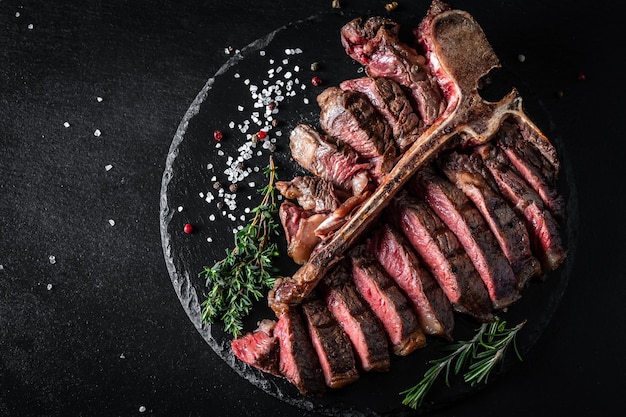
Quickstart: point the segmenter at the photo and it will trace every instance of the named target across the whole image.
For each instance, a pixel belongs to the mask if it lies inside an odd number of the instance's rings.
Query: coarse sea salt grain
[[[63,126],[67,128],[70,127],[70,123],[66,121],[67,122],[64,122]]]
[[[177,210],[178,212],[182,212],[183,210],[183,206],[178,206]]]
[[[49,263],[51,264],[55,264],[56,262],[56,257],[53,255],[49,255],[48,260],[49,258]]]
[[[105,170],[108,171],[112,169],[113,167],[113,165],[109,164],[105,166]]]
[[[52,290],[53,286],[52,284],[48,283],[46,287],[48,291]]]
[[[110,225],[111,226],[115,226],[115,220],[111,219],[108,220],[108,221]]]
[[[102,133],[101,132],[99,129],[96,129],[93,134],[95,135],[93,136],[100,137]]]
[[[103,98],[99,96],[97,96],[96,99],[98,102],[102,102],[103,100]]]

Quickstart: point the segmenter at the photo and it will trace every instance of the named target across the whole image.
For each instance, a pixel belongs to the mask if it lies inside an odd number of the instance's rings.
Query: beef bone
[[[515,88],[499,102],[488,102],[481,97],[478,90],[481,79],[500,66],[499,61],[480,26],[469,13],[459,10],[452,10],[438,0],[434,0],[429,11],[417,30],[418,39],[426,49],[429,64],[447,98],[448,106],[438,120],[423,133],[401,157],[391,171],[383,177],[376,191],[362,205],[347,223],[317,246],[306,263],[290,277],[278,279],[268,295],[269,306],[278,314],[301,302],[315,287],[321,278],[342,258],[344,254],[376,219],[392,198],[423,164],[441,150],[452,145],[478,145],[491,139],[506,118],[513,117],[538,133],[534,137],[549,143],[547,139],[523,112],[521,96]]]

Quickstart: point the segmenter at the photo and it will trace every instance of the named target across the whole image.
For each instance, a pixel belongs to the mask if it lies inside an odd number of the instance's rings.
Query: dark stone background
[[[313,416],[269,396],[240,378],[210,350],[188,319],[175,294],[164,263],[159,230],[159,193],[166,156],[177,126],[197,93],[227,58],[224,47],[242,47],[278,27],[329,8],[331,1],[144,1],[30,1],[0,0],[0,285],[0,416],[258,416]],[[482,26],[500,58],[529,83],[562,136],[573,167],[579,198],[580,225],[573,272],[566,292],[548,330],[520,364],[480,393],[432,415],[453,416],[599,415],[621,405],[619,382],[626,377],[622,302],[626,292],[623,145],[621,97],[625,94],[620,58],[625,48],[620,14],[599,2],[522,1],[450,2],[472,13]],[[384,1],[343,1],[344,10],[384,13]],[[429,3],[402,1],[396,13],[423,13]]]

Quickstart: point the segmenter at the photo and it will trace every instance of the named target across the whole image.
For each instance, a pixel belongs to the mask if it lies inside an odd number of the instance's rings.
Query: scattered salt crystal
[[[299,72],[300,70],[300,68],[297,64],[295,67],[294,65],[294,70],[295,72]]]
[[[50,255],[49,258],[50,265],[51,264],[55,264],[56,262],[56,257],[54,255]]]
[[[111,226],[115,226],[115,221],[113,219],[109,219],[108,221]]]
[[[237,107],[238,111],[243,111],[244,109],[244,107],[240,105]]]
[[[199,195],[200,198],[204,198],[205,196],[203,192],[200,192]]]
[[[260,56],[265,56],[266,52],[263,50],[262,50],[259,52]]]
[[[235,73],[234,76],[234,78],[240,78],[240,74],[239,73]]]
[[[4,270],[4,266],[0,264],[0,270]]]
[[[105,166],[105,170],[107,171],[111,170],[113,166],[110,164],[109,164]]]
[[[97,98],[96,96],[96,100],[99,102],[102,102],[103,100],[103,98],[99,96]]]
[[[124,353],[123,353],[119,355],[120,359],[125,359],[126,358]]]
[[[524,62],[526,58],[525,55],[521,54],[520,53],[517,57],[518,61],[520,62]]]
[[[146,407],[142,405],[142,406],[139,407],[139,411],[140,413],[144,413],[146,411]]]
[[[21,15],[19,11],[15,13],[15,17],[20,17],[20,15]]]
[[[49,292],[53,287],[53,285],[49,283],[46,287]]]
[[[33,24],[29,24],[28,27],[29,30],[32,30],[34,28]]]
[[[209,220],[211,221],[214,221],[216,218],[214,214],[212,214],[209,216]]]
[[[178,206],[177,210],[178,212],[182,212],[183,210],[183,206]]]
[[[283,65],[287,65],[289,61],[287,60],[289,59],[283,59],[282,61]]]
[[[232,121],[228,124],[229,128],[233,129],[235,126],[235,125],[234,121]]]
[[[65,125],[63,126],[67,128],[70,127],[70,123],[66,121],[66,123],[65,121],[63,125]]]
[[[274,64],[275,60],[274,62],[274,59],[270,59],[269,62],[270,64]]]
[[[245,221],[246,220],[246,216],[245,215],[241,215],[240,218],[241,221]]]
[[[221,150],[219,150],[218,153],[219,156],[224,156],[224,152]]]
[[[97,128],[94,132],[94,136],[98,137],[101,136],[101,131],[98,129]]]
[[[305,97],[303,100],[304,104],[309,104],[309,99]]]
[[[207,169],[209,169],[209,170],[213,168],[213,164],[212,163],[208,163],[207,165]]]

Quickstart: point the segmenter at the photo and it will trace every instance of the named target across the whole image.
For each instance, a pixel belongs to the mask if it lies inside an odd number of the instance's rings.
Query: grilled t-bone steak
[[[444,113],[447,117],[442,117],[424,132],[398,160],[392,170],[387,174],[369,199],[365,201],[347,223],[317,246],[306,263],[291,277],[277,280],[268,297],[269,304],[276,313],[299,303],[306,297],[328,271],[356,241],[380,214],[394,196],[424,163],[443,149],[457,143],[459,138],[466,145],[475,145],[489,141],[506,118],[514,115],[520,123],[529,125],[533,130],[539,130],[524,113],[519,93],[515,89],[499,102],[487,102],[479,95],[478,86],[481,79],[499,66],[499,61],[477,22],[467,12],[447,9],[439,1],[435,0],[420,27],[420,37],[428,49],[426,56],[436,57],[437,65],[434,75],[446,84],[444,90],[449,103]]]
[[[515,89],[498,102],[485,101],[478,92],[480,82],[500,64],[478,23],[467,12],[450,9],[444,2],[433,0],[429,11],[414,32],[420,52],[398,41],[398,24],[384,18],[355,19],[341,30],[342,42],[347,52],[366,67],[367,77],[343,82],[340,87],[329,87],[319,95],[321,134],[308,125],[298,125],[291,134],[291,148],[294,159],[319,180],[298,178],[279,185],[287,199],[280,210],[289,245],[302,264],[293,276],[277,280],[267,299],[278,319],[273,331],[247,335],[233,342],[233,349],[249,346],[249,353],[237,355],[252,365],[276,374],[275,339],[279,340],[279,372],[305,395],[321,394],[326,386],[337,387],[354,382],[360,372],[389,369],[389,352],[404,355],[425,344],[430,336],[451,338],[454,321],[451,309],[482,323],[492,321],[495,313],[517,301],[530,278],[555,270],[567,256],[558,229],[565,207],[556,187],[559,165],[555,148],[523,111],[521,98]],[[334,184],[329,188],[315,182],[323,180]]]

